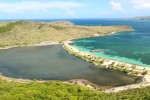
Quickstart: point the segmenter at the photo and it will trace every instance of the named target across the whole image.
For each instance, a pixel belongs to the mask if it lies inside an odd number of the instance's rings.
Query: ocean
[[[150,21],[142,20],[131,20],[113,19],[76,19],[72,20],[68,20],[75,24],[80,25],[84,25],[91,26],[89,25],[96,26],[101,26],[120,25],[128,25],[133,27],[134,29],[134,31],[126,32],[120,32],[113,35],[111,35],[100,37],[92,37],[88,38],[76,39],[72,45],[77,48],[81,50],[81,51],[88,52],[94,55],[101,57],[108,58],[114,60],[130,63],[147,67],[150,67]],[[90,50],[94,50],[97,49],[104,49],[107,51],[99,52],[90,52]]]

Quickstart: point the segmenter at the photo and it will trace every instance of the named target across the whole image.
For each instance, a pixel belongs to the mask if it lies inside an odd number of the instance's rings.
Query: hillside
[[[117,93],[113,93],[109,94],[103,93],[99,91],[90,90],[90,89],[80,86],[73,84],[65,84],[61,82],[57,81],[51,81],[43,83],[35,82],[24,83],[10,82],[0,79],[0,100],[39,100],[149,100],[150,98],[150,87],[135,89],[124,91]]]
[[[45,41],[54,41],[61,42],[68,39],[73,38],[81,37],[86,36],[92,36],[95,34],[109,34],[112,32],[122,31],[131,30],[132,28],[128,26],[84,26],[74,25],[70,22],[63,21],[49,22],[41,22],[23,21],[17,21],[15,22],[0,22],[0,47],[13,46],[27,45],[32,44],[36,44]]]

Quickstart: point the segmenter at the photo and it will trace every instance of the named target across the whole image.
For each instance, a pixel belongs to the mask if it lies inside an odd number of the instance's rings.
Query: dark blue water
[[[81,25],[100,25],[104,26],[115,25],[127,25],[132,26],[135,30],[131,32],[123,32],[113,35],[101,37],[93,37],[89,38],[77,39],[73,44],[74,46],[83,51],[89,52],[90,50],[101,49],[106,49],[106,51],[93,53],[92,54],[103,57],[115,60],[123,61],[124,62],[128,62],[134,64],[145,66],[150,66],[150,25],[150,21],[130,20],[125,20],[107,19],[90,19],[92,20],[86,19],[88,20],[71,20],[73,23]]]

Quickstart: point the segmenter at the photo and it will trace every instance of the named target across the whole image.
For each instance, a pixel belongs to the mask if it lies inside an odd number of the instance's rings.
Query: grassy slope
[[[19,45],[25,45],[39,43],[45,41],[59,41],[59,42],[72,38],[80,37],[84,36],[88,36],[96,34],[96,33],[101,34],[107,34],[111,32],[118,31],[130,30],[131,28],[132,27],[122,26],[83,26],[73,25],[72,23],[66,22],[50,22],[48,23],[44,22],[40,22],[22,21],[19,21],[15,22],[5,22],[7,23],[1,22],[0,25],[0,47],[10,46]]]
[[[90,90],[84,87],[76,85],[65,84],[61,82],[57,81],[51,81],[43,83],[34,82],[28,83],[24,83],[10,82],[2,80],[0,80],[0,100],[149,100],[150,98],[150,87],[143,88],[139,89],[135,89],[131,90],[123,91],[119,93],[106,94],[104,93],[92,90]]]

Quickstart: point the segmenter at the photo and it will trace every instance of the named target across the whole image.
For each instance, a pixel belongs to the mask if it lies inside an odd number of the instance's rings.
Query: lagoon
[[[117,86],[134,83],[137,77],[133,77],[129,76],[124,73],[117,71],[109,69],[99,69],[95,66],[92,64],[77,58],[73,56],[68,54],[63,48],[62,45],[52,45],[50,46],[32,47],[28,47],[14,48],[0,51],[0,73],[5,76],[9,77],[26,79],[30,79],[55,80],[59,80],[64,81],[74,79],[85,79],[91,81],[91,82],[99,85],[112,86]]]

